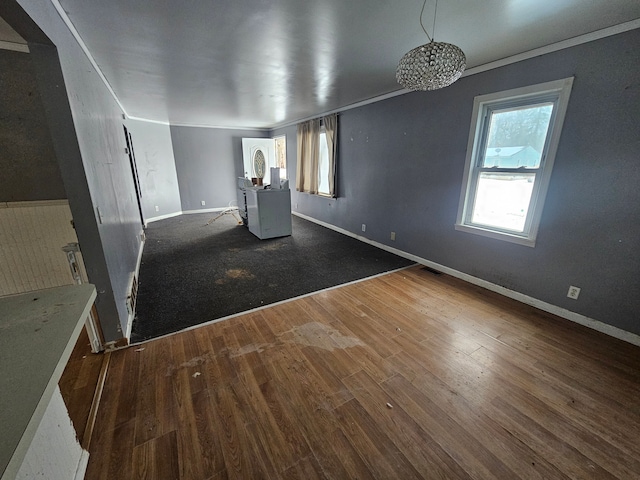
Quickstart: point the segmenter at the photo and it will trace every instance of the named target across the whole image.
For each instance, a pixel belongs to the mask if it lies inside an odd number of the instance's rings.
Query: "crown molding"
[[[73,24],[60,4],[58,0],[50,0],[63,21],[67,26],[108,90],[127,118],[133,120],[170,126],[219,129],[242,130],[251,130],[270,131],[291,126],[307,120],[327,115],[346,111],[412,92],[406,89],[402,89],[366,99],[349,105],[303,118],[278,124],[268,127],[231,126],[165,122],[138,117],[129,116],[100,68]],[[634,20],[595,31],[542,47],[470,68],[463,73],[462,77],[466,77],[550,53],[640,28],[640,18]],[[0,42],[0,49],[3,43],[11,42]]]
[[[525,60],[557,51],[569,48],[639,28],[640,28],[640,19],[631,21],[616,25],[551,44],[525,52],[494,61],[465,70],[462,77],[466,77],[519,62]],[[368,99],[340,108],[297,120],[276,125],[271,128],[273,130],[288,127],[315,118],[331,114],[350,110],[412,92],[406,89],[402,89]]]
[[[126,111],[119,99],[92,55],[79,33],[59,2],[59,0],[50,0],[60,17],[67,27],[84,53],[109,92],[122,111],[126,116]]]

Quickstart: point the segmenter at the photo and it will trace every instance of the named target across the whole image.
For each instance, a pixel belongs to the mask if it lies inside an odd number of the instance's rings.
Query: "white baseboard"
[[[421,264],[494,292],[555,315],[632,344],[640,346],[640,336],[605,323],[548,303],[543,301],[509,289],[431,261],[384,244],[379,243],[330,224],[305,215],[298,212],[292,212],[292,214],[335,231],[346,235]]]
[[[181,215],[184,212],[180,211],[177,211],[179,212],[175,212],[146,219],[145,224],[145,225],[153,222],[165,219],[170,218]]]
[[[217,213],[222,212],[228,210],[237,210],[237,206],[228,206],[226,207],[220,207],[204,209],[192,210],[181,211],[163,215],[146,219],[146,224],[147,224],[161,220],[166,219],[185,214]]]
[[[217,213],[222,212],[226,210],[237,210],[237,206],[228,206],[226,207],[221,207],[205,209],[192,210],[182,211],[183,214],[190,214],[211,213]]]

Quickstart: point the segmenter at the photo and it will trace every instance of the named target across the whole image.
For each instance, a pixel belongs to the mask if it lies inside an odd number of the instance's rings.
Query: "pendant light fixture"
[[[399,84],[405,88],[414,91],[426,91],[439,89],[450,85],[460,78],[466,66],[466,57],[460,48],[452,44],[441,42],[435,42],[433,37],[430,37],[425,28],[422,19],[427,0],[425,0],[420,15],[420,24],[430,42],[424,45],[412,49],[401,58],[396,71],[396,78]],[[437,10],[437,0],[436,1],[433,24],[433,36],[435,36],[435,25]]]

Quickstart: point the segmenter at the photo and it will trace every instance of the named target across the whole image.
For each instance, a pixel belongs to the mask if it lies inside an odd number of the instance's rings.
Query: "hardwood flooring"
[[[407,269],[112,353],[90,454],[86,479],[348,479],[489,479],[640,478],[640,349],[445,275],[435,275],[418,267]]]

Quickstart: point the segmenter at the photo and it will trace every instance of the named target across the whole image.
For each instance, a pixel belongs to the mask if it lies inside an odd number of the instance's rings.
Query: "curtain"
[[[318,189],[318,170],[319,148],[320,119],[314,119],[297,125],[297,161],[296,184],[296,190],[309,193],[316,194]]]
[[[323,117],[323,122],[325,129],[329,161],[329,191],[331,196],[335,198],[336,194],[335,182],[336,178],[336,160],[337,138],[337,114],[333,114]]]

